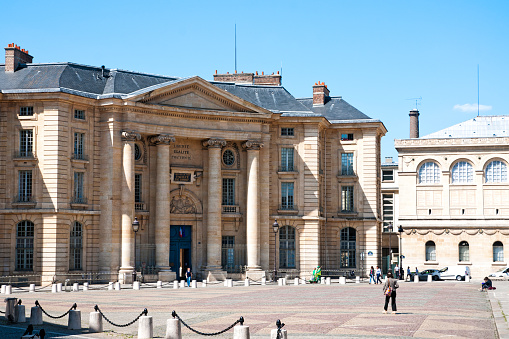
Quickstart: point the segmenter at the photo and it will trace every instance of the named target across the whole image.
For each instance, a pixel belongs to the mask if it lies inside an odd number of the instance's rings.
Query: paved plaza
[[[192,327],[203,332],[217,332],[227,327],[243,316],[253,338],[270,338],[270,331],[275,328],[277,318],[283,322],[290,338],[499,338],[509,338],[505,314],[509,314],[509,282],[493,282],[498,290],[488,293],[478,292],[479,282],[446,282],[418,283],[402,282],[397,292],[398,311],[396,315],[382,314],[384,298],[381,285],[370,285],[366,283],[340,285],[334,280],[332,285],[302,285],[296,286],[258,285],[244,286],[239,281],[232,289],[219,284],[203,287],[174,289],[168,284],[162,289],[150,288],[145,284],[140,291],[129,289],[127,284],[121,291],[96,290],[54,293],[46,292],[26,293],[12,293],[13,297],[21,298],[26,306],[27,318],[36,299],[50,315],[64,314],[75,301],[82,313],[82,331],[70,331],[66,329],[67,317],[55,320],[43,315],[44,325],[35,328],[43,328],[50,334],[45,338],[132,338],[137,336],[138,323],[125,327],[115,327],[104,321],[104,333],[88,334],[89,315],[96,303],[109,319],[118,324],[129,323],[146,307],[154,320],[154,337],[165,337],[166,319],[171,318],[172,309]],[[0,322],[0,338],[19,338],[29,323],[9,325],[3,318]],[[183,338],[204,338],[183,327]],[[233,338],[233,330],[215,337],[220,338]]]

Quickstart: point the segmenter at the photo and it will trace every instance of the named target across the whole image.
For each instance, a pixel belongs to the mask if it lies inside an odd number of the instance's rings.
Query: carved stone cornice
[[[141,136],[138,132],[134,131],[123,130],[121,133],[122,139],[122,141],[137,141],[141,139]]]
[[[156,135],[149,137],[149,142],[155,145],[161,144],[165,145],[169,145],[171,142],[175,142],[175,138],[173,135],[167,134],[158,134],[160,135]]]
[[[485,146],[496,145],[505,145],[509,144],[509,137],[486,137],[482,138],[429,138],[423,139],[395,139],[395,147],[427,146],[447,146],[452,145],[456,146],[475,145]]]
[[[242,143],[242,147],[248,150],[260,150],[264,146],[263,142],[262,142],[258,140],[249,140]]]
[[[220,148],[226,146],[226,141],[223,139],[216,138],[213,138],[205,140],[202,143],[203,147],[208,148]]]

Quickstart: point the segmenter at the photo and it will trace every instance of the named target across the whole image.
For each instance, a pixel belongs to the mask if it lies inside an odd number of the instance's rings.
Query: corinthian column
[[[203,141],[203,146],[208,148],[209,157],[208,162],[208,201],[207,224],[207,263],[206,268],[209,280],[219,280],[223,278],[221,273],[221,201],[222,197],[221,172],[221,147],[226,145],[226,141],[221,139],[210,139]]]
[[[259,220],[259,196],[258,187],[259,165],[259,151],[263,144],[259,141],[247,141],[242,145],[247,151],[247,177],[248,183],[247,187],[246,222],[247,259],[248,271],[261,271],[260,260],[260,243]]]
[[[124,273],[128,275],[133,271],[135,264],[133,259],[134,257],[134,233],[132,227],[132,221],[134,213],[134,142],[141,139],[140,134],[134,131],[124,131],[121,132],[123,144],[122,175],[123,175],[122,185],[121,206],[122,217],[121,230],[121,265],[119,273],[119,280],[124,280]]]
[[[170,143],[176,141],[173,136],[166,134],[161,134],[150,138],[150,142],[156,145],[157,151],[156,180],[156,194],[155,219],[155,227],[156,265],[159,269],[159,280],[166,281],[170,278],[171,273],[169,264],[170,244],[170,181],[169,177],[170,155]]]

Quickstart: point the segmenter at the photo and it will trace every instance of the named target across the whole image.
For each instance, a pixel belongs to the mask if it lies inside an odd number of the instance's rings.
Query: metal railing
[[[298,210],[297,205],[291,204],[283,204],[279,205],[279,210],[288,211],[296,211]]]
[[[138,211],[145,211],[146,209],[146,204],[143,202],[135,202],[135,210]]]
[[[238,214],[239,212],[239,206],[237,205],[223,205],[222,208],[222,213],[226,213],[227,214],[231,213]]]
[[[88,161],[88,157],[86,155],[77,153],[72,153],[71,158],[73,160],[77,160]]]
[[[14,159],[36,159],[36,155],[34,151],[18,150],[19,151],[14,151],[13,156]]]
[[[18,203],[35,204],[36,202],[33,196],[31,195],[16,195],[14,198],[14,203]]]
[[[278,171],[281,172],[297,172],[297,171],[294,165],[280,165]]]
[[[81,197],[73,197],[72,196],[70,204],[71,203],[72,204],[86,204],[88,203],[87,198]]]

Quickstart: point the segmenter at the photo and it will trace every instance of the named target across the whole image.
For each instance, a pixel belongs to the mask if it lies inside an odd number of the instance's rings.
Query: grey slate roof
[[[297,100],[315,113],[324,117],[331,122],[335,121],[348,120],[355,120],[372,119],[351,105],[340,97],[331,97],[329,101],[322,106],[313,106],[313,98],[307,98],[297,99]]]
[[[470,138],[503,137],[509,136],[509,116],[505,115],[501,115],[499,116],[480,116],[427,135],[420,138],[422,139],[437,138]]]

